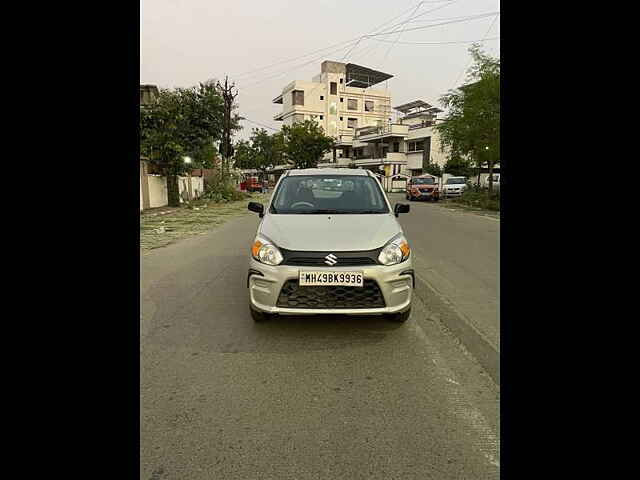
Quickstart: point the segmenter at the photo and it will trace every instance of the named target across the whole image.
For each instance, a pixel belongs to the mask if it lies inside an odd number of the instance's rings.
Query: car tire
[[[410,200],[410,195],[408,194],[406,194],[406,200]]]
[[[398,323],[402,323],[407,322],[405,321],[409,319],[411,312],[411,308],[409,308],[409,309],[403,312],[398,313],[390,314],[387,315],[387,319],[392,322]]]
[[[253,308],[251,306],[249,307],[252,319],[257,323],[262,323],[267,321],[271,319],[273,315],[264,312],[258,311]]]

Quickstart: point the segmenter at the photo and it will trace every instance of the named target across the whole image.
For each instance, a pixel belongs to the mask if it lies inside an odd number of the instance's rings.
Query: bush
[[[500,211],[500,191],[489,194],[487,189],[478,188],[466,189],[461,196],[453,199],[454,202],[486,210]]]
[[[213,201],[215,203],[224,203],[234,201],[242,200],[249,197],[247,193],[239,191],[236,186],[236,179],[231,175],[226,178],[222,178],[219,174],[215,174],[207,177],[205,185],[205,191],[202,198]]]

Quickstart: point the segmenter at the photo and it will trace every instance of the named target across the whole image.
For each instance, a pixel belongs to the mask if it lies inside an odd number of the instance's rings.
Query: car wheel
[[[261,323],[267,321],[271,319],[273,315],[264,312],[258,311],[253,308],[250,305],[250,311],[252,319],[257,323]]]
[[[410,195],[408,194],[406,194],[406,200],[410,200]]]
[[[387,315],[387,319],[390,321],[399,323],[403,323],[407,320],[409,319],[411,312],[411,308],[410,308],[404,312],[391,314]]]

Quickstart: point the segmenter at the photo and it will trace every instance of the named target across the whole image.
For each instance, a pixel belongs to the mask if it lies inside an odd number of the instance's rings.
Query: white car
[[[464,191],[467,187],[467,181],[466,177],[449,177],[443,186],[443,193],[444,197],[461,196]]]
[[[409,244],[397,219],[398,214],[410,212],[410,205],[397,203],[393,208],[378,181],[367,169],[290,169],[280,178],[268,205],[250,202],[247,208],[259,214],[260,220],[250,257],[247,283],[251,316],[258,323],[275,315],[336,314],[358,315],[382,314],[392,321],[403,322],[409,318],[414,284],[414,273]]]

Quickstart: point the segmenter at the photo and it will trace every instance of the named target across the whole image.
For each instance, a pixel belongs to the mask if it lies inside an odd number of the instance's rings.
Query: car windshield
[[[420,185],[423,184],[427,185],[431,185],[435,184],[435,178],[429,177],[425,177],[427,178],[415,178],[412,180],[412,184],[416,184]]]
[[[271,204],[270,212],[276,214],[377,214],[389,213],[388,207],[378,182],[370,176],[358,175],[290,175],[282,179],[274,195],[274,199]]]
[[[460,177],[458,178],[449,178],[446,183],[446,184],[450,185],[451,184],[465,184],[465,178]]]

